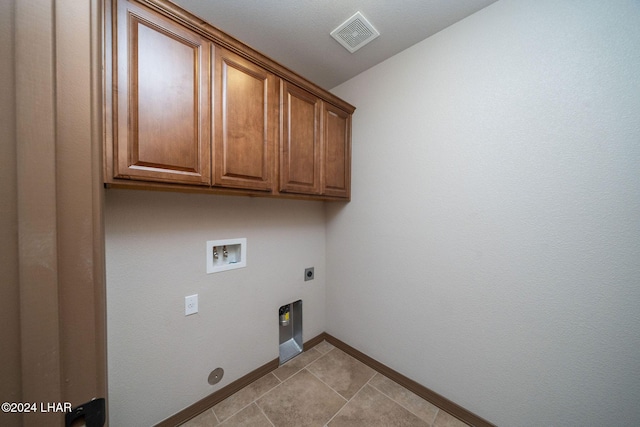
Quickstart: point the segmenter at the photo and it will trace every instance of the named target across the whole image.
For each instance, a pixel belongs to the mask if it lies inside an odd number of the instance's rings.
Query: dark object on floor
[[[66,413],[65,418],[65,427],[71,427],[76,420],[83,418],[86,427],[103,427],[106,419],[105,408],[105,398],[98,398],[72,409],[71,412]]]

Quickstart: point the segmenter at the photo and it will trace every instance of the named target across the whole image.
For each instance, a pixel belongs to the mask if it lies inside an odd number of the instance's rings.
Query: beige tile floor
[[[238,426],[277,427],[327,426],[331,427],[354,426],[373,427],[401,426],[466,427],[464,423],[380,374],[323,340],[323,342],[300,355],[184,424],[181,427]]]

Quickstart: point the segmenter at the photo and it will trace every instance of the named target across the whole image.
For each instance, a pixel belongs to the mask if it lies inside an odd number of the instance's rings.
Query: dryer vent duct
[[[379,36],[380,34],[364,16],[360,12],[356,12],[355,14],[331,32],[330,35],[335,39],[350,52],[353,53]]]

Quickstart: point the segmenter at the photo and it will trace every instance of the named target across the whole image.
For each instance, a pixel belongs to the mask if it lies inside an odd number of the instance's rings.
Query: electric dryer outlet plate
[[[306,281],[313,280],[314,278],[314,267],[309,267],[311,268],[306,268],[304,274],[304,280]]]

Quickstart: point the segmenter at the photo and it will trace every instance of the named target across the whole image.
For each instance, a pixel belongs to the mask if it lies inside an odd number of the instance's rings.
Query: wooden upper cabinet
[[[274,61],[211,26],[168,0],[104,0],[105,12],[104,102],[105,107],[104,182],[109,186],[168,189],[182,191],[273,196],[322,200],[346,200],[350,199],[351,119],[354,107]]]
[[[287,82],[283,82],[281,114],[282,120],[282,131],[280,143],[280,191],[305,194],[320,194],[321,186],[321,178],[320,159],[322,154],[320,137],[321,127],[321,100],[307,91]]]
[[[323,103],[323,120],[324,124],[323,133],[324,151],[323,149],[322,184],[322,194],[332,196],[349,199],[350,197],[350,189],[351,141],[351,115],[336,107],[330,104]]]
[[[215,121],[214,156],[214,185],[226,187],[269,191],[273,189],[274,177],[274,154],[278,125],[278,88],[279,80],[272,74],[236,54],[221,48],[217,48],[215,57],[214,100]]]
[[[117,8],[117,33],[113,60],[115,71],[114,103],[118,106],[114,129],[113,166],[113,177],[154,181],[209,185],[211,181],[210,139],[211,127],[210,97],[211,89],[209,75],[212,45],[208,40],[168,19],[147,9],[125,1],[119,1]]]
[[[334,198],[350,199],[351,131],[351,114],[320,99],[314,95],[296,86],[284,82],[282,94],[282,132],[280,144],[280,192],[327,196]]]

